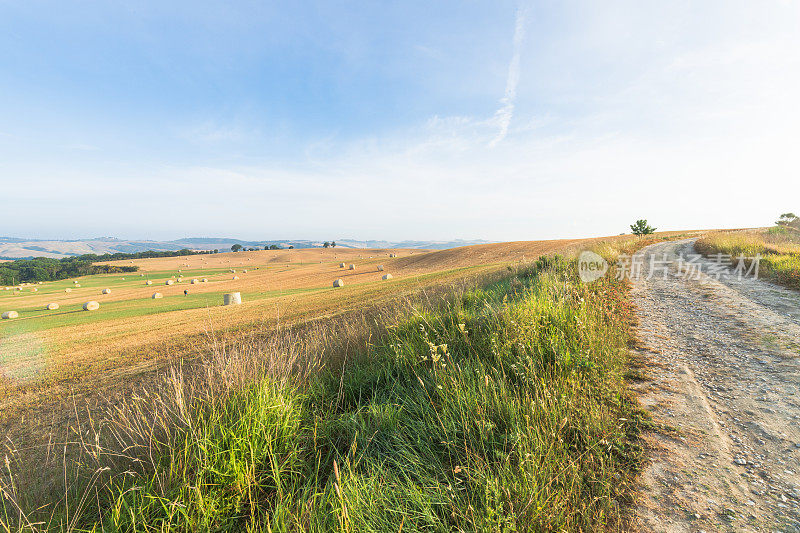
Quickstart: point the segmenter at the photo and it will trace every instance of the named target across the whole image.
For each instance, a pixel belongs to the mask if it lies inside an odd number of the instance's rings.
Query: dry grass
[[[696,244],[696,249],[705,255],[712,256],[719,254],[733,258],[744,257],[746,264],[750,264],[749,258],[761,256],[759,263],[759,275],[795,289],[800,289],[800,233],[777,227],[766,230],[754,230],[731,232],[719,232],[708,235],[698,240]]]
[[[433,252],[395,250],[399,257],[388,259],[389,250],[304,250],[247,252],[136,261],[153,280],[177,274],[179,267],[186,278],[208,277],[212,282],[191,286],[192,295],[202,290],[222,302],[222,292],[242,291],[245,302],[234,309],[214,305],[148,314],[131,314],[127,307],[114,314],[114,305],[153,306],[152,287],[146,287],[141,277],[125,273],[126,281],[110,285],[106,275],[80,279],[82,287],[61,301],[53,298],[49,291],[61,291],[57,283],[44,284],[39,293],[4,297],[37,306],[56,300],[62,304],[62,312],[73,302],[86,301],[84,293],[99,292],[99,286],[113,286],[112,295],[97,298],[102,304],[100,311],[74,315],[87,322],[37,329],[35,320],[4,321],[0,326],[0,404],[4,433],[16,437],[48,433],[52,427],[68,427],[75,411],[65,399],[74,397],[80,405],[99,406],[107,399],[123,397],[137,383],[151,379],[153,373],[173,363],[203,353],[209,332],[224,330],[226,342],[267,334],[276,328],[345,316],[363,309],[470,279],[554,252],[569,254],[585,247],[629,247],[686,233],[662,233],[645,240],[629,236],[595,239],[519,242],[485,245]],[[391,283],[382,283],[376,269],[343,272],[337,265],[343,261],[362,265],[383,264],[394,277]],[[183,301],[184,283],[173,287],[159,286],[166,298],[157,302]],[[229,268],[250,270],[235,282],[226,280]],[[344,277],[347,285],[341,289],[331,289],[332,279]],[[218,276],[199,274],[203,269],[219,269]],[[45,325],[50,319],[35,319]],[[70,279],[60,283],[71,285]]]
[[[5,436],[5,454],[15,462],[10,468],[18,475],[5,477],[3,486],[19,495],[18,504],[32,509],[71,496],[70,490],[86,482],[82,468],[85,460],[96,461],[99,440],[85,436],[103,433],[103,428],[110,429],[103,438],[102,447],[119,450],[151,438],[155,427],[162,429],[175,427],[181,406],[213,397],[215,402],[224,400],[247,383],[264,376],[284,384],[288,378],[299,379],[324,364],[331,367],[343,364],[368,348],[372,340],[386,333],[388,326],[438,304],[446,296],[478,283],[487,283],[498,276],[497,272],[467,279],[461,278],[438,284],[367,307],[362,306],[333,316],[319,317],[292,325],[277,319],[265,321],[245,332],[237,328],[209,329],[194,344],[195,357],[177,362],[167,359],[161,369],[147,364],[110,373],[98,381],[93,389],[61,390],[68,398],[55,399],[51,396],[21,419],[24,425]],[[19,476],[20,471],[39,471],[37,476]]]

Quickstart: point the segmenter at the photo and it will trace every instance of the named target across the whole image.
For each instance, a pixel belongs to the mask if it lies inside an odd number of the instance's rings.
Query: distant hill
[[[9,237],[0,237],[0,259],[20,259],[38,257],[61,258],[86,254],[129,253],[151,250],[160,251],[172,251],[186,248],[194,250],[212,250],[229,251],[232,245],[239,244],[246,248],[262,248],[271,244],[275,244],[283,248],[314,248],[323,246],[323,241],[301,240],[276,240],[250,241],[228,238],[187,238],[170,241],[126,240],[108,237],[80,240],[40,240]],[[487,243],[492,241],[478,240],[429,241],[399,241],[336,239],[337,247],[346,248],[401,248],[424,249],[443,249]]]

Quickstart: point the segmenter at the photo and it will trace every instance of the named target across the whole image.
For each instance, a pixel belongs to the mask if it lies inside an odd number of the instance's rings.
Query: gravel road
[[[642,476],[642,492],[633,523],[642,531],[800,531],[800,325],[800,293],[752,277],[739,280],[729,268],[713,275],[716,265],[708,259],[699,259],[702,272],[689,275],[679,267],[678,258],[695,254],[693,240],[659,243],[643,249],[646,266],[653,260],[658,267],[634,280],[634,300],[638,308],[640,345],[638,351],[648,378],[636,384],[642,403],[664,429],[646,434],[650,460]]]

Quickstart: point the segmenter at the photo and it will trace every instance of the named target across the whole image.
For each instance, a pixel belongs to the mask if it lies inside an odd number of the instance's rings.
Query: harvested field
[[[139,266],[137,274],[104,274],[41,284],[36,294],[26,287],[21,291],[0,291],[0,311],[17,310],[20,318],[0,322],[0,403],[7,421],[18,407],[74,392],[114,386],[121,381],[197,352],[209,331],[237,331],[239,335],[285,324],[341,314],[431,286],[497,269],[509,264],[532,261],[544,254],[571,252],[600,243],[604,239],[576,239],[492,244],[429,252],[417,250],[321,249],[261,251],[122,261],[109,264]],[[223,294],[240,291],[243,304],[223,308]],[[385,283],[377,273],[379,264],[393,275],[392,283]],[[100,303],[99,310],[84,313],[81,306],[91,299]],[[151,279],[164,298],[153,299],[153,288],[144,284]],[[179,278],[179,269],[185,280],[167,286],[165,281]],[[341,263],[356,264],[356,270],[341,270]],[[333,288],[333,282],[341,277],[345,287]],[[49,303],[59,304],[59,310],[44,310]],[[230,269],[238,270],[238,280],[231,279]],[[205,283],[191,284],[191,279],[208,279]],[[102,288],[112,289],[110,294],[100,295]],[[633,237],[609,237],[615,241]]]

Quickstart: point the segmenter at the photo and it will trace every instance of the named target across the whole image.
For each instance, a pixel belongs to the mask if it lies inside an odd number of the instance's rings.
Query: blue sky
[[[0,188],[3,192],[1,234],[44,238],[117,237],[165,239],[189,236],[225,236],[246,238],[529,239],[616,234],[643,216],[662,229],[766,225],[784,210],[800,211],[800,105],[800,7],[793,1],[617,2],[195,2],[0,2]]]

